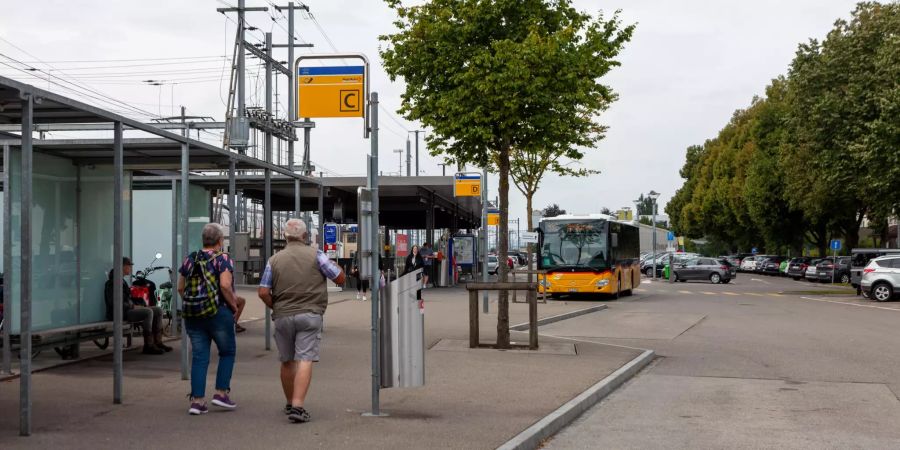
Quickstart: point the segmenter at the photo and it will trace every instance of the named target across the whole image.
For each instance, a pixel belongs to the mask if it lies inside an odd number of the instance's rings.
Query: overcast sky
[[[824,37],[838,17],[848,17],[855,3],[849,0],[681,0],[623,0],[601,1],[575,0],[576,7],[596,14],[601,9],[609,14],[620,8],[624,23],[637,23],[636,33],[620,57],[621,65],[603,80],[619,94],[619,100],[599,120],[610,129],[596,149],[587,149],[583,165],[603,172],[586,179],[546,177],[534,201],[536,209],[555,202],[570,212],[588,213],[630,205],[641,192],[660,191],[660,209],[682,183],[678,174],[686,147],[712,137],[727,122],[736,108],[746,107],[754,95],[761,95],[770,79],[785,72],[799,42]],[[76,2],[6,0],[0,20],[0,53],[46,70],[36,59],[47,62],[59,76],[74,77],[102,92],[155,115],[176,113],[179,105],[187,106],[189,114],[224,118],[228,76],[223,60],[214,56],[231,55],[235,25],[214,9],[237,2],[157,0],[153,2],[82,0]],[[366,53],[373,65],[372,86],[390,112],[398,109],[403,81],[391,84],[380,65],[378,35],[392,32],[393,13],[379,0],[311,0],[306,3],[337,51]],[[362,175],[370,143],[362,138],[362,121],[355,119],[320,119],[312,137],[312,160],[321,168],[340,175]],[[385,172],[398,172],[398,156],[393,150],[405,147],[406,131],[418,129],[417,124],[382,114],[380,169]],[[286,21],[274,11],[275,23],[268,13],[248,13],[249,24],[261,30],[248,32],[248,41],[262,42],[262,32],[273,31],[275,43],[287,42]],[[334,52],[314,21],[300,13],[297,21],[299,38],[316,45],[315,53]],[[440,174],[439,159],[428,155],[422,148],[419,165],[426,174]],[[261,104],[261,81],[253,75],[248,79],[249,105]],[[513,190],[509,218],[525,217],[525,200]],[[155,87],[141,83],[146,79],[181,80],[178,84]],[[22,74],[0,64],[0,74],[22,79]],[[285,78],[280,79],[282,112],[286,103]],[[266,0],[247,0],[247,6],[269,6]],[[496,195],[496,177],[490,177],[490,197]],[[147,59],[192,57],[192,59],[157,61]],[[38,86],[47,87],[47,81],[31,79]],[[275,54],[286,61],[286,49]],[[122,106],[101,105],[113,110]]]

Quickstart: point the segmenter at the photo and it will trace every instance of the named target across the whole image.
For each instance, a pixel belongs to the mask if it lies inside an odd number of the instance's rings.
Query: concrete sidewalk
[[[541,352],[470,350],[459,342],[467,340],[467,296],[462,289],[431,289],[424,291],[426,322],[426,386],[414,389],[385,389],[381,396],[382,409],[391,416],[372,419],[359,415],[370,408],[370,303],[353,300],[356,292],[332,293],[322,348],[322,360],[316,366],[307,406],[314,420],[306,424],[290,424],[284,415],[276,352],[264,350],[264,323],[259,320],[246,322],[249,331],[238,336],[238,356],[232,386],[238,410],[191,417],[186,414],[189,382],[179,379],[178,350],[163,356],[147,356],[126,352],[124,405],[112,405],[112,364],[108,356],[34,374],[33,437],[18,438],[18,380],[0,382],[0,448],[159,448],[188,445],[193,441],[224,448],[295,448],[299,446],[325,448],[495,448],[636,357],[642,352],[621,347],[543,338]],[[553,302],[538,306],[542,318],[596,305],[591,302]],[[493,314],[482,318],[483,341],[493,340],[496,318]],[[527,306],[514,303],[511,307],[511,324],[527,321]],[[252,296],[244,316],[260,317],[259,300]],[[211,390],[215,367],[214,360],[207,380]]]

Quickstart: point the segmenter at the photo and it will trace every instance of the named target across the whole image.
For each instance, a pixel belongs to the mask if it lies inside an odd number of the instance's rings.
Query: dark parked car
[[[727,267],[730,274],[731,279],[736,278],[737,273],[737,269],[739,265],[732,262],[732,258],[728,257],[723,257],[718,259],[718,262]]]
[[[833,257],[824,258],[816,267],[816,276],[820,282],[830,282],[833,280],[839,283],[850,283],[851,279],[851,258],[847,256],[838,256],[836,262]]]
[[[787,275],[795,280],[799,280],[803,278],[808,268],[812,261],[812,258],[808,257],[795,257],[789,261],[786,273]]]
[[[761,272],[767,275],[781,275],[780,269],[781,263],[787,259],[786,257],[782,256],[772,256],[767,259],[763,265]]]
[[[695,258],[682,263],[676,263],[674,271],[674,277],[677,281],[684,282],[690,280],[707,280],[715,284],[722,283],[729,283],[732,278],[731,272],[728,266],[713,258]]]

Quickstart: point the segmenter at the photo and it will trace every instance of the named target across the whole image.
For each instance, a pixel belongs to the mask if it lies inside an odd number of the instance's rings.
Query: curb
[[[609,308],[604,304],[594,306],[561,314],[540,319],[537,321],[537,325],[540,326],[549,324],[576,317]],[[509,329],[513,331],[525,331],[529,330],[529,322],[523,323],[511,326]]]
[[[552,436],[571,423],[587,410],[599,402],[649,364],[655,357],[655,351],[647,350],[640,355],[537,422],[497,448],[497,450],[512,450],[537,449],[545,439]]]

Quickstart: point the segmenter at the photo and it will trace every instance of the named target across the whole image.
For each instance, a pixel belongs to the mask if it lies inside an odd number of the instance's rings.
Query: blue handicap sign
[[[328,244],[333,244],[337,242],[337,225],[333,224],[326,224],[324,227],[324,242]]]
[[[674,241],[675,239],[675,237],[674,232],[670,231],[668,231],[667,236],[667,240],[670,241]]]
[[[756,254],[758,253],[758,248],[754,247],[751,249],[751,253],[755,255]]]
[[[837,239],[833,239],[830,243],[830,248],[833,250],[840,250],[841,248],[841,240]]]

